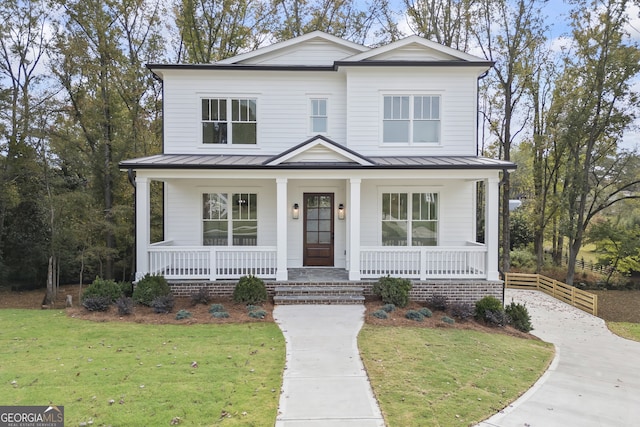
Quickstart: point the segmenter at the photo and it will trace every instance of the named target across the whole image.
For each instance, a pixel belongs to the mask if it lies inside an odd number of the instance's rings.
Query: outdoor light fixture
[[[294,203],[292,211],[292,218],[295,219],[299,219],[299,205],[298,203]]]
[[[340,220],[344,220],[345,218],[345,213],[344,204],[340,203],[338,207],[338,219]]]

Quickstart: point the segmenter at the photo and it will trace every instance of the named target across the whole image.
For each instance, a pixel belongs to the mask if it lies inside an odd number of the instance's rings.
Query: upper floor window
[[[383,143],[440,143],[440,96],[436,95],[390,95],[383,98]]]
[[[205,144],[256,144],[257,140],[257,104],[256,99],[246,98],[213,98],[211,99],[202,99],[202,142]]]
[[[322,98],[313,98],[309,101],[311,102],[310,119],[310,127],[312,133],[326,133],[328,128],[327,100],[328,99]]]

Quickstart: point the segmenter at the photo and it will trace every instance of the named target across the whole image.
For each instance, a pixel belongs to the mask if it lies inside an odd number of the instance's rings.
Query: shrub
[[[133,294],[133,300],[138,303],[149,306],[152,306],[152,301],[156,298],[170,295],[170,289],[166,280],[163,276],[146,274],[136,285]]]
[[[484,319],[487,324],[495,326],[503,327],[510,323],[509,316],[502,310],[486,310],[484,314]]]
[[[262,309],[257,309],[259,310],[253,310],[249,312],[249,317],[260,319],[264,319],[266,317],[267,313],[266,311]]]
[[[387,311],[383,309],[379,309],[379,310],[373,312],[372,315],[374,317],[381,319],[387,319],[388,317]]]
[[[267,300],[267,292],[263,280],[251,275],[241,277],[234,289],[233,296],[233,301],[238,303],[253,304],[258,304]]]
[[[440,311],[444,311],[447,309],[448,305],[448,300],[446,296],[441,294],[434,294],[428,299],[427,303],[433,310]]]
[[[175,302],[173,297],[170,293],[169,295],[165,295],[159,296],[153,299],[151,303],[151,307],[153,307],[156,313],[169,313],[173,310]]]
[[[207,305],[211,301],[211,297],[208,290],[204,288],[200,288],[199,290],[195,292],[190,295],[190,299],[193,306],[197,305],[198,304]]]
[[[209,309],[208,311],[212,314],[218,312],[224,312],[226,311],[223,306],[222,304],[212,304]]]
[[[462,320],[467,320],[475,315],[475,308],[473,304],[467,303],[454,303],[450,308],[450,313],[452,317]]]
[[[388,313],[392,312],[396,310],[396,306],[393,304],[386,304],[380,309]]]
[[[84,298],[82,304],[88,311],[106,311],[112,303],[111,297],[99,296],[90,296]]]
[[[424,307],[420,309],[417,311],[425,317],[430,318],[433,316],[432,311],[428,308]]]
[[[95,297],[103,297],[108,299],[110,304],[112,303],[121,296],[122,292],[121,288],[119,284],[112,280],[107,280],[97,277],[85,290],[82,295],[81,301],[83,301],[88,298]]]
[[[514,328],[526,333],[530,332],[533,328],[531,324],[531,319],[526,306],[513,302],[505,307],[505,313],[509,316],[510,324],[514,326]]]
[[[131,282],[119,282],[118,285],[119,285],[121,290],[121,294],[125,296],[126,297],[131,297],[133,293],[133,283]]]
[[[262,307],[258,305],[248,304],[247,307],[248,312],[259,310],[262,310]]]
[[[410,281],[408,279],[394,278],[387,276],[379,279],[373,286],[372,292],[381,298],[383,303],[388,304],[393,304],[399,307],[405,307],[409,301],[409,292],[412,286]]]
[[[134,305],[133,299],[131,297],[127,297],[123,295],[115,301],[116,306],[120,315],[129,315],[133,313]]]
[[[447,316],[443,316],[441,319],[443,322],[451,325],[455,324],[455,320],[454,319]]]
[[[185,319],[193,317],[192,316],[192,315],[189,311],[182,309],[178,311],[176,315],[176,320],[181,320]]]
[[[422,322],[424,318],[424,315],[418,311],[414,310],[408,310],[405,315],[406,318],[412,320],[420,322]]]
[[[524,270],[535,268],[537,262],[535,254],[530,251],[526,249],[517,249],[510,252],[510,259],[511,267],[517,269],[526,269]]]
[[[485,312],[489,311],[498,312],[503,312],[503,307],[501,301],[496,298],[492,296],[486,296],[476,302],[475,307],[475,316],[477,320],[486,320]]]
[[[224,311],[218,311],[220,312],[215,312],[211,313],[212,315],[212,317],[219,318],[228,318],[230,317],[228,312]]]

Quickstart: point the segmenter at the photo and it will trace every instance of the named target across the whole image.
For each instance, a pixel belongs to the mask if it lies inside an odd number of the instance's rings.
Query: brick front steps
[[[274,289],[274,303],[283,305],[290,304],[360,304],[364,303],[364,288],[359,286],[276,286]]]

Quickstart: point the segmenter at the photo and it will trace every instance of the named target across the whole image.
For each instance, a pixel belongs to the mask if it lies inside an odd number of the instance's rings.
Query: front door
[[[333,193],[304,193],[304,247],[303,262],[304,266],[334,266],[334,200]]]

